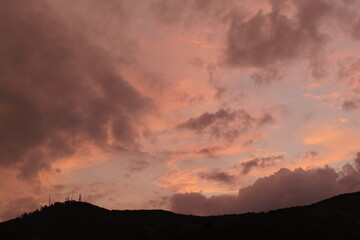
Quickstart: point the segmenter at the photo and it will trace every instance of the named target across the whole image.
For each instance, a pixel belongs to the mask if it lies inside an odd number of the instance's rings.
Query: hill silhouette
[[[263,213],[249,213],[237,215],[227,215],[203,217],[177,214],[162,210],[109,210],[84,202],[68,201],[64,203],[56,203],[50,206],[44,207],[40,210],[0,224],[0,239],[4,240],[11,239],[127,239],[240,239],[311,239],[360,239],[360,192],[344,194],[307,206],[287,208]]]

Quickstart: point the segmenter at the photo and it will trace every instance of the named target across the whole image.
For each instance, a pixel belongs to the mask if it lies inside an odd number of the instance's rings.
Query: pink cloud
[[[259,178],[250,186],[240,189],[238,195],[224,195],[207,197],[200,193],[190,193],[174,194],[170,199],[171,210],[178,213],[202,215],[213,215],[265,211],[294,206],[310,204],[338,194],[360,190],[360,156],[358,153],[354,166],[348,164],[344,166],[342,171],[336,172],[332,167],[327,167],[316,169],[306,170],[299,168],[292,171],[288,169],[281,169],[270,176]]]

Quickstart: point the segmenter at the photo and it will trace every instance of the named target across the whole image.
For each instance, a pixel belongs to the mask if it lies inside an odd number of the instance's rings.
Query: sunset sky
[[[341,193],[360,191],[360,1],[353,0],[73,0],[0,0],[0,220],[6,220],[46,204],[50,194],[52,202],[82,196],[83,200],[110,209],[165,209],[180,213],[202,215],[264,211],[285,207],[309,204]]]

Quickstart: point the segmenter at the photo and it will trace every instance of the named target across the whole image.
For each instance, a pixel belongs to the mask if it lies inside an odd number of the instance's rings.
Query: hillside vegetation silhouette
[[[203,217],[177,214],[162,210],[108,210],[85,202],[69,201],[62,203],[58,203],[43,207],[40,211],[24,214],[15,219],[0,223],[0,240],[15,239],[75,239],[79,240],[104,239],[139,239],[143,240],[150,239],[231,239],[304,239],[308,240],[317,239],[360,239],[360,192],[344,194],[307,206],[287,208],[263,213],[249,213],[237,215],[228,215]]]

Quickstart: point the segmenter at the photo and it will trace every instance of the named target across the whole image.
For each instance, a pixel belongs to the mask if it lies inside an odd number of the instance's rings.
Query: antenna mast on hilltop
[[[81,197],[82,197],[80,193],[79,196],[78,201],[81,202]]]
[[[49,195],[49,201],[48,199],[49,203],[48,206],[50,206],[51,200],[51,195]]]

